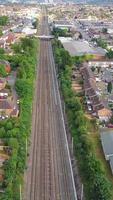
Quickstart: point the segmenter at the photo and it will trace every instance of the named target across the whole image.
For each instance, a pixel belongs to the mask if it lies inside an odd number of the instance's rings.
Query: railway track
[[[62,111],[60,98],[56,76],[54,62],[51,45],[51,42],[47,40],[40,40],[40,56],[38,74],[36,89],[35,94],[36,97],[34,103],[32,129],[32,141],[28,166],[26,183],[25,194],[25,200],[77,200],[76,192],[74,182],[71,164],[66,135],[65,130],[64,121]],[[49,29],[46,15],[44,16],[42,21],[41,28],[41,35],[49,35]]]

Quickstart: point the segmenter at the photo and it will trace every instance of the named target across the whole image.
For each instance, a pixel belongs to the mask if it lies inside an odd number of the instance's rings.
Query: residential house
[[[18,117],[19,113],[19,109],[18,108],[14,108],[12,112],[11,113],[11,117]]]
[[[14,97],[14,93],[13,95],[10,89],[7,89],[5,88],[6,84],[6,79],[0,79],[0,119],[4,119],[8,117],[17,117],[19,113],[19,108]]]
[[[16,102],[14,102],[12,97],[10,98],[7,96],[4,96],[0,97],[0,118],[4,119],[10,117],[18,117],[19,113],[19,108],[16,104]]]
[[[15,33],[10,32],[5,34],[0,38],[0,47],[5,49],[5,48],[11,44],[13,44],[15,42],[16,38],[14,34]]]
[[[5,89],[5,88],[1,90],[0,91],[0,100],[3,99],[7,99],[9,97],[10,93],[9,89]]]
[[[103,109],[98,110],[97,114],[100,121],[105,121],[105,122],[109,121],[112,116],[112,111],[111,110],[106,108],[101,108]]]
[[[86,101],[88,106],[90,105],[92,109],[92,112],[97,113],[97,111],[103,108],[104,108],[104,107],[97,94],[96,89],[97,91],[96,84],[96,80],[93,73],[89,67],[88,68],[87,63],[84,63],[84,65],[81,69],[81,71],[80,69],[84,82],[84,90],[86,98]]]
[[[13,44],[14,43],[16,38],[15,37],[14,33],[10,32],[7,34],[7,37],[6,41],[7,45]]]
[[[109,60],[92,60],[88,62],[88,66],[90,67],[94,66],[95,67],[103,67],[108,68],[109,67],[113,67],[113,60],[109,61],[111,60],[107,61]]]
[[[6,34],[4,35],[0,38],[0,47],[5,49],[6,47],[6,41],[8,37]]]
[[[72,28],[73,26],[74,25],[70,22],[66,20],[61,20],[57,21],[54,21],[53,23],[53,27],[63,29],[68,29],[68,30]]]
[[[1,38],[0,39],[0,48],[4,48],[5,50],[6,42],[6,41]]]
[[[0,100],[0,113],[1,117],[2,115],[6,116],[10,116],[10,114],[11,114],[13,110],[13,106],[10,101],[6,100]]]

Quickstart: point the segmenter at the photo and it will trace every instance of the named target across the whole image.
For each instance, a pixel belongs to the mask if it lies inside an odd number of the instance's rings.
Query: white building
[[[98,67],[109,67],[113,66],[113,61],[89,61],[88,64],[89,67],[93,67],[91,66]]]

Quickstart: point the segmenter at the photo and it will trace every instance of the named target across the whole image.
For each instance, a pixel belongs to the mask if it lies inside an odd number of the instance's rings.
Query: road
[[[35,95],[34,106],[33,111],[32,134],[32,142],[30,150],[30,154],[28,164],[28,168],[26,173],[25,196],[25,200],[77,200],[76,192],[70,158],[65,128],[64,119],[63,117],[61,103],[58,86],[56,75],[55,68],[51,44],[51,41],[47,40],[40,40],[40,46],[39,65],[37,75]],[[41,31],[40,35],[49,35],[48,21],[46,16],[43,16],[41,26]]]

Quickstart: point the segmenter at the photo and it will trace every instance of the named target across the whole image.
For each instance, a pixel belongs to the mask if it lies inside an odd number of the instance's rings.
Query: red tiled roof
[[[84,85],[85,95],[88,96],[88,97],[90,100],[94,111],[100,110],[100,109],[104,108],[104,107],[99,98],[97,94],[96,93],[96,84],[94,75],[91,70],[87,65],[88,64],[84,64],[84,67],[81,68],[81,73],[83,77],[84,81]]]
[[[12,109],[12,107],[10,103],[6,100],[2,100],[4,101],[0,101],[0,110]]]
[[[15,37],[13,33],[9,33],[7,36],[9,37],[7,38],[6,42],[11,43],[13,40],[14,42]]]
[[[100,117],[107,116],[109,117],[112,116],[112,111],[108,109],[104,108],[102,110],[101,108],[98,112],[98,114]]]

